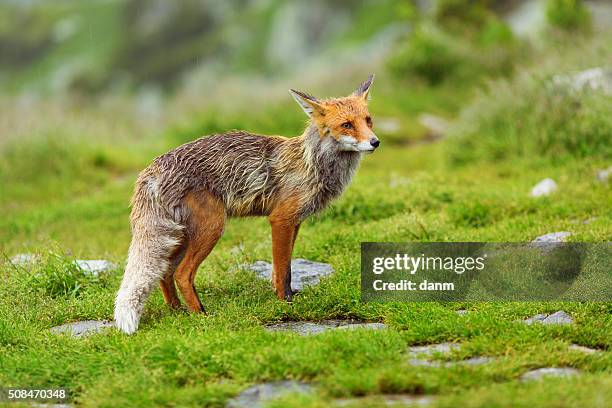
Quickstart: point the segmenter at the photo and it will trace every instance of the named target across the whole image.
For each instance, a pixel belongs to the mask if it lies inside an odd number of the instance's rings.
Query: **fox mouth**
[[[343,136],[339,139],[340,149],[342,151],[347,151],[363,153],[367,154],[371,154],[376,148],[369,142],[358,142],[355,138],[348,136]]]

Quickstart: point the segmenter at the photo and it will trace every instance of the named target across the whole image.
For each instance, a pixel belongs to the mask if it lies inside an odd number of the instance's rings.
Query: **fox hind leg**
[[[177,268],[174,277],[180,291],[189,310],[193,312],[203,312],[204,310],[194,286],[195,277],[199,266],[210,253],[222,235],[226,216],[225,208],[222,202],[208,192],[189,193],[184,202],[189,212],[189,220],[186,227],[187,245],[184,255]]]
[[[166,272],[160,281],[160,287],[166,304],[174,309],[180,309],[181,304],[177,294],[177,291],[174,280],[174,274],[178,266],[182,260],[184,258],[187,246],[186,240],[175,252],[170,259],[170,265]]]

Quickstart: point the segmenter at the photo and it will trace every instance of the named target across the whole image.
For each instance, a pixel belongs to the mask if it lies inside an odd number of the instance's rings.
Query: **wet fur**
[[[116,325],[126,333],[133,333],[137,328],[146,298],[159,280],[166,302],[175,308],[180,304],[172,278],[174,276],[190,310],[203,311],[193,285],[197,268],[208,254],[222,234],[226,217],[241,216],[269,216],[273,235],[274,283],[279,297],[290,300],[290,256],[300,223],[308,216],[321,210],[347,187],[360,161],[361,152],[342,150],[335,127],[340,126],[333,119],[367,114],[363,92],[347,98],[323,101],[304,100],[313,109],[310,122],[302,135],[294,138],[257,135],[242,131],[233,131],[204,137],[183,145],[159,157],[139,175],[132,201],[131,227],[133,236],[124,277],[116,300],[115,315]],[[355,137],[370,137],[371,131],[367,128],[358,133]],[[324,102],[326,111],[316,109]]]

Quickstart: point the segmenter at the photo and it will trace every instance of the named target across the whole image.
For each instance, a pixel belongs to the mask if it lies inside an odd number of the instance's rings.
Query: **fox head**
[[[380,144],[379,140],[373,131],[373,123],[368,110],[369,91],[375,75],[370,75],[352,94],[346,97],[320,100],[306,93],[294,90],[290,90],[293,97],[317,127],[321,136],[333,138],[339,150],[367,153],[373,152]]]

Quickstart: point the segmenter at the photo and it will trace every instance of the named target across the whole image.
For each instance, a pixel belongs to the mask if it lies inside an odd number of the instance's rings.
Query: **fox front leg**
[[[286,220],[280,221],[271,220],[272,234],[273,275],[273,282],[276,294],[279,299],[288,301],[292,301],[291,280],[291,257],[296,231],[296,224],[287,222]]]

